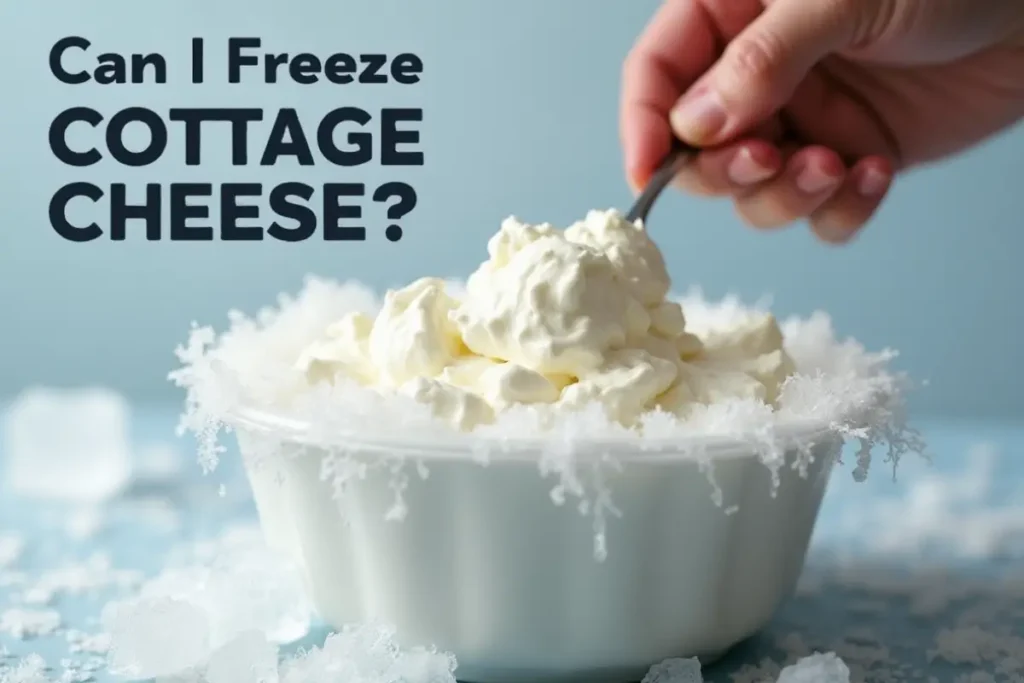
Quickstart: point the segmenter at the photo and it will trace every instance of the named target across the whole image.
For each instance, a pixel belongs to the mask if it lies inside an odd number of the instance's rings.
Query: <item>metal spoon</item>
[[[699,149],[676,139],[670,151],[639,196],[626,216],[627,221],[634,222],[639,219],[646,223],[646,219],[648,214],[659,195],[685,165],[691,161],[699,153]]]

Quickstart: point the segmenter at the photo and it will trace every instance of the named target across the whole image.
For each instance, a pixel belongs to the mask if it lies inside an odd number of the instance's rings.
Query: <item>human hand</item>
[[[707,149],[676,178],[682,189],[699,195],[731,196],[745,222],[761,228],[779,227],[806,217],[819,238],[836,243],[848,241],[879,207],[896,172],[959,152],[1010,126],[1024,116],[1024,3],[1020,0],[665,0],[625,61],[621,99],[621,137],[629,181],[636,189],[643,186],[669,149],[673,136]]]

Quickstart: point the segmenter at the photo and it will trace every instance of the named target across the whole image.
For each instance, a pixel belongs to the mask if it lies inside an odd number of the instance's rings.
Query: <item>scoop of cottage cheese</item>
[[[389,291],[375,320],[355,312],[332,325],[296,361],[310,382],[332,382],[341,376],[386,393],[401,394],[428,405],[436,416],[468,431],[514,405],[531,405],[554,411],[576,410],[597,402],[610,418],[628,426],[645,413],[657,409],[684,417],[696,406],[737,398],[775,402],[783,382],[794,370],[775,319],[770,314],[752,314],[726,328],[692,334],[680,304],[666,299],[671,285],[662,254],[640,223],[631,223],[615,210],[593,212],[563,231],[549,224],[530,225],[509,217],[488,244],[488,259],[469,277],[464,291],[455,294],[443,280],[425,277],[400,290]]]

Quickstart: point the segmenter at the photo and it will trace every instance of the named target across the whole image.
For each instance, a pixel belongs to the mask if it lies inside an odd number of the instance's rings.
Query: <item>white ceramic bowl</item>
[[[339,502],[320,473],[324,450],[298,444],[298,426],[253,415],[234,423],[268,544],[290,555],[303,570],[313,602],[323,618],[333,625],[372,620],[394,624],[404,645],[433,644],[458,656],[458,679],[484,683],[516,683],[535,680],[596,682],[638,680],[652,664],[670,657],[697,656],[710,661],[763,627],[795,586],[840,440],[824,434],[813,449],[814,460],[804,476],[784,466],[776,498],[771,496],[770,473],[749,448],[736,444],[714,444],[714,473],[725,503],[713,503],[709,481],[697,462],[667,453],[638,453],[606,482],[621,516],[607,518],[608,556],[602,563],[594,558],[593,518],[581,516],[574,504],[556,506],[550,497],[553,481],[539,476],[536,460],[527,453],[493,458],[485,467],[465,453],[422,452],[430,473],[424,481],[413,474],[404,495],[409,513],[403,521],[385,521],[385,513],[396,497],[386,470],[356,483]],[[376,462],[392,452],[388,443],[347,444],[349,453]],[[253,453],[266,454],[268,447],[281,449],[283,456],[253,460]]]

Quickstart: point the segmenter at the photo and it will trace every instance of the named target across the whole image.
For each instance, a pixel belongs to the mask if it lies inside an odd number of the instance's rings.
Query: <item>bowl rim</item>
[[[223,422],[231,429],[270,436],[295,445],[328,450],[337,448],[344,451],[414,458],[426,461],[473,460],[480,462],[536,462],[560,443],[549,436],[505,437],[467,433],[429,433],[409,436],[345,429],[334,431],[326,438],[313,434],[310,422],[296,417],[248,406],[239,406],[230,412]],[[568,450],[577,453],[598,453],[609,458],[622,458],[626,461],[651,463],[694,462],[710,459],[754,458],[770,444],[783,451],[841,437],[831,421],[811,418],[788,418],[776,420],[770,440],[745,439],[727,435],[694,433],[665,438],[641,438],[631,435],[592,438],[584,436],[574,439]]]

